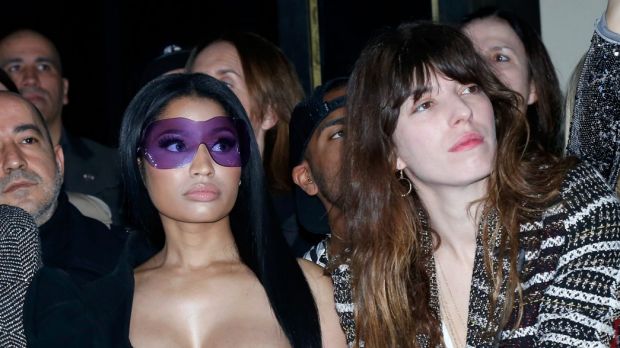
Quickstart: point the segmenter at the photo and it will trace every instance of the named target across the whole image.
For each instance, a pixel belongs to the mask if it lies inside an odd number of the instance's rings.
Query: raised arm
[[[608,3],[605,16],[607,22],[607,26],[609,30],[616,33],[620,33],[620,0],[609,0]]]
[[[568,153],[589,162],[597,168],[612,187],[616,187],[620,170],[620,33],[620,0],[609,0],[606,15],[602,16],[598,23],[589,49],[586,56],[582,73],[577,88],[577,92],[568,145]]]

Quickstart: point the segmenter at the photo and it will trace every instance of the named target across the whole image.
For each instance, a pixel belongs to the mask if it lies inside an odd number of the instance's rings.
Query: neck
[[[328,216],[331,233],[334,235],[341,236],[344,231],[344,224],[345,220],[341,210],[333,205],[328,211]]]
[[[429,224],[442,240],[438,252],[447,252],[462,260],[469,260],[475,248],[476,236],[481,209],[481,203],[473,203],[485,196],[487,191],[487,179],[462,187],[447,186],[439,187],[431,187],[415,182],[414,186],[429,215]]]
[[[217,262],[234,262],[239,261],[239,256],[230,226],[228,216],[214,223],[189,223],[172,220],[164,216],[161,216],[166,239],[164,247],[158,256],[157,264],[182,268],[191,269],[206,267]]]
[[[61,135],[62,131],[62,122],[60,117],[56,117],[55,120],[47,124],[48,129],[51,137],[52,142],[54,146],[59,144],[60,142]]]
[[[341,209],[338,207],[324,196],[320,192],[317,196],[325,208],[327,212],[328,220],[330,229],[332,235],[341,235],[344,230],[344,217]]]

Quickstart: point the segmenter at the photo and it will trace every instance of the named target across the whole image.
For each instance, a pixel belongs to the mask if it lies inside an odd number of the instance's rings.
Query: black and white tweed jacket
[[[518,327],[513,331],[514,324],[510,323],[501,331],[490,336],[486,334],[498,324],[490,320],[487,311],[490,287],[483,270],[482,247],[478,242],[476,253],[470,297],[467,343],[469,347],[608,347],[613,333],[612,322],[620,313],[618,294],[620,279],[620,202],[603,178],[591,165],[581,163],[568,172],[561,188],[557,203],[548,208],[539,219],[521,226],[520,235],[521,252],[523,260],[520,269],[521,284],[523,291],[523,316]],[[347,264],[337,266],[332,275],[336,307],[349,344],[355,340],[354,304],[351,289],[351,275]],[[308,258],[318,263],[327,261],[327,253],[323,245],[306,254]],[[439,303],[434,297],[431,302]]]

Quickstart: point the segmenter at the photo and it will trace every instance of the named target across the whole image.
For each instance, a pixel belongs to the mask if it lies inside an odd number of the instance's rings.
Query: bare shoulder
[[[298,262],[304,274],[313,294],[319,313],[320,322],[322,335],[323,347],[346,347],[346,342],[344,334],[340,326],[339,320],[334,300],[333,290],[333,286],[331,278],[322,268],[311,262],[303,259],[298,259]]]
[[[333,298],[333,287],[331,277],[326,273],[324,269],[309,261],[304,259],[297,259],[297,260],[312,291],[315,295],[315,297],[322,295],[321,297],[328,295],[331,295]],[[322,300],[321,298],[317,298],[316,301]]]

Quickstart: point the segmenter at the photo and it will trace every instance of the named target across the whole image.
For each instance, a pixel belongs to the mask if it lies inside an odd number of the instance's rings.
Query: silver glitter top
[[[616,187],[620,170],[620,36],[606,29],[605,15],[598,21],[596,31],[591,41],[591,45],[585,58],[584,65],[578,84],[572,121],[570,131],[567,153],[589,162],[596,167],[612,187]]]

